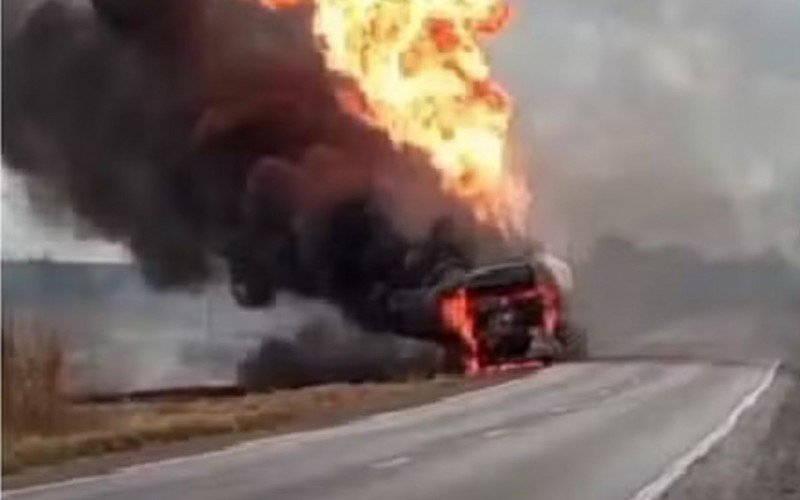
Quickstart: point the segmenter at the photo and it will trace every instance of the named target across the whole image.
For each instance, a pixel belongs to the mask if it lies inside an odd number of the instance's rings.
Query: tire
[[[559,356],[559,360],[564,361],[574,361],[586,359],[588,355],[588,336],[586,330],[568,323],[561,326],[556,333],[556,337],[561,345],[561,352]]]

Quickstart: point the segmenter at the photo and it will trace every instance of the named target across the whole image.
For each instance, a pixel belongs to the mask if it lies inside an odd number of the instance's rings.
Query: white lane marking
[[[742,414],[756,403],[759,398],[771,385],[781,363],[778,359],[771,366],[756,388],[744,397],[724,421],[687,453],[668,466],[655,480],[651,482],[638,492],[631,500],[655,500],[661,497],[674,482],[684,474],[693,463],[705,455],[720,441],[732,431]]]
[[[499,428],[495,429],[491,429],[483,433],[483,437],[489,438],[493,438],[501,436],[507,434],[509,431],[509,429]]]
[[[398,467],[407,464],[411,462],[411,459],[407,456],[400,456],[391,459],[377,462],[370,464],[370,467],[374,469],[386,469]]]

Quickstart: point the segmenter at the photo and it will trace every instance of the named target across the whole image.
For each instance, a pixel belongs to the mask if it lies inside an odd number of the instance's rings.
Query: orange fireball
[[[483,44],[486,37],[502,29],[509,19],[509,8],[505,0],[315,0],[314,31],[329,69],[353,83],[338,91],[343,107],[373,125],[384,130],[395,144],[412,146],[427,153],[434,167],[440,171],[444,188],[468,202],[479,220],[492,224],[507,234],[521,230],[529,198],[527,185],[510,172],[507,147],[512,107],[508,94],[492,79]],[[297,5],[300,0],[260,0],[266,5],[275,8]]]

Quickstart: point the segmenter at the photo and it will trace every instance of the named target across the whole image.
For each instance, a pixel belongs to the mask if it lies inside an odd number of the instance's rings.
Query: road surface
[[[7,498],[47,500],[75,499],[164,500],[335,499],[543,499],[645,500],[658,497],[690,463],[731,430],[737,418],[770,385],[776,364],[766,359],[749,361],[711,360],[702,357],[642,356],[641,347],[586,363],[559,365],[524,378],[417,408],[376,416],[337,427],[253,441],[203,455],[128,467],[106,475],[6,492]],[[657,336],[649,345],[659,347]]]

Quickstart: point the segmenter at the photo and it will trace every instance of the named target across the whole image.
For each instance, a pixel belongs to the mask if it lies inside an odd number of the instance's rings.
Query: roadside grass
[[[136,450],[150,444],[184,441],[195,437],[256,431],[271,431],[276,432],[313,426],[352,416],[397,408],[434,400],[463,388],[466,381],[453,377],[445,377],[431,380],[393,383],[338,384],[239,397],[177,402],[151,403],[115,403],[100,405],[75,405],[71,410],[73,420],[80,420],[80,413],[88,414],[97,425],[94,430],[69,430],[56,434],[30,433],[17,436],[4,444],[3,473],[12,473],[32,466],[52,464],[76,458],[92,456],[113,452]]]
[[[450,376],[401,382],[350,384],[335,384],[241,396],[158,402],[72,403],[68,396],[63,347],[52,333],[38,326],[3,323],[3,474],[15,473],[29,467],[53,464],[77,458],[138,449],[151,444],[184,441],[195,437],[256,431],[279,432],[318,426],[356,416],[432,401],[483,383]]]
[[[50,434],[57,433],[65,424],[65,413],[68,402],[65,396],[64,350],[56,335],[38,323],[17,321],[4,318],[2,336],[2,421],[4,435],[8,438],[31,433]]]

